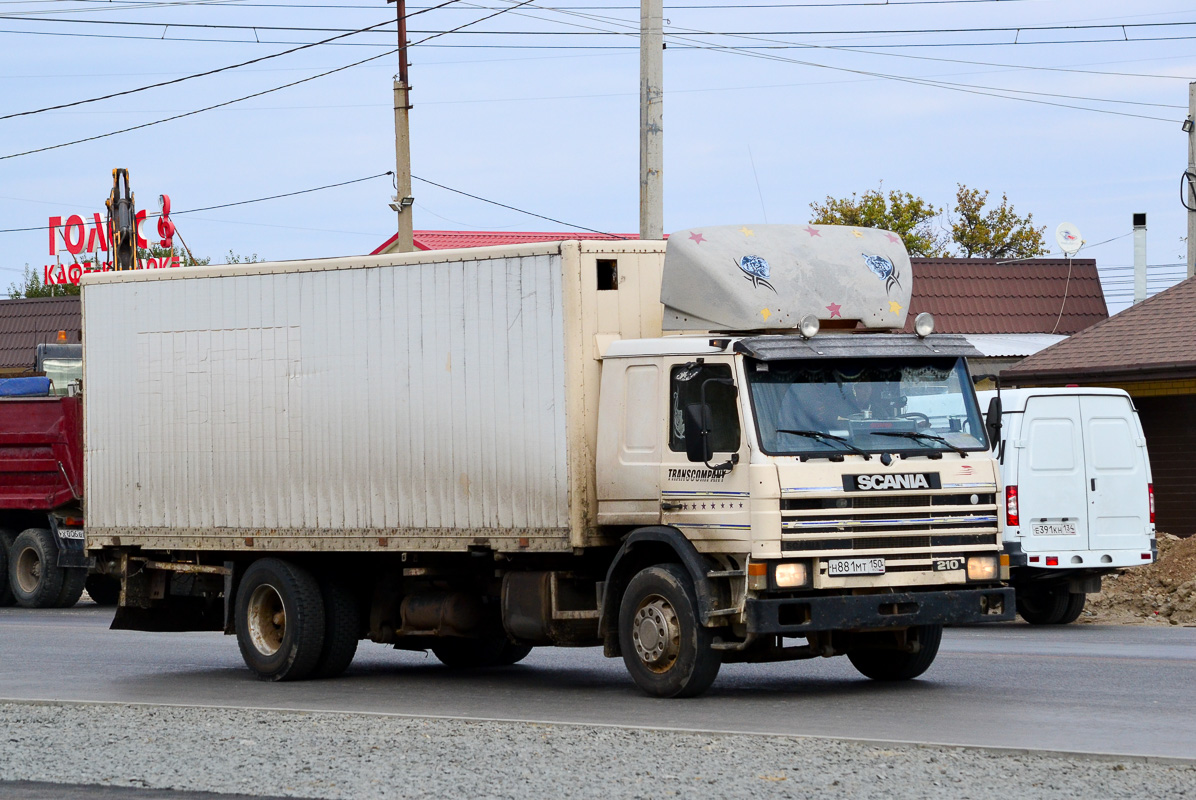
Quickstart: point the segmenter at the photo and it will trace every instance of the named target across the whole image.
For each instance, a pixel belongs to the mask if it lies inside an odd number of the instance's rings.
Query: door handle
[[[661,502],[661,509],[664,511],[673,511],[682,509],[682,504],[678,503],[670,502]]]
[[[1096,485],[1096,479],[1091,477],[1090,482],[1090,486],[1092,491],[1095,491]]]

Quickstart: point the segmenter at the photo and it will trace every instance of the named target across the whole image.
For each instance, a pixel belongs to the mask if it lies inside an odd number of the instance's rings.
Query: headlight
[[[967,563],[967,578],[971,581],[997,581],[999,570],[998,556],[979,556],[968,558]]]
[[[809,568],[807,562],[783,562],[776,565],[774,569],[774,577],[775,585],[779,588],[790,588],[804,586],[809,582]]]

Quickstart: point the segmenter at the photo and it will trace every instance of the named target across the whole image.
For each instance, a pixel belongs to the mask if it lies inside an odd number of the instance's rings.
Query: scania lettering
[[[693,696],[711,686],[722,664],[846,656],[866,677],[911,680],[932,665],[944,625],[1009,620],[1014,612],[1001,558],[996,466],[964,361],[976,352],[961,337],[933,334],[925,317],[904,335],[912,275],[900,236],[844,226],[695,227],[660,241],[567,242],[320,260],[89,274],[83,278],[89,552],[124,581],[114,627],[145,630],[220,630],[236,636],[247,667],[270,681],[328,677],[343,672],[362,640],[431,653],[457,669],[516,663],[538,646],[601,646],[650,696]],[[935,413],[917,413],[912,404],[933,395]]]

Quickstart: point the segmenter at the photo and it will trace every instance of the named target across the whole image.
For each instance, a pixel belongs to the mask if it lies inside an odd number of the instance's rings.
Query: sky
[[[1147,213],[1151,294],[1184,277],[1186,214],[1177,191],[1187,158],[1188,83],[1196,79],[1196,10],[1172,0],[788,0],[676,0],[665,5],[664,101],[665,231],[715,224],[806,223],[811,203],[877,188],[905,190],[949,209],[959,183],[1006,196],[1019,214],[1031,214],[1056,255],[1055,227],[1072,222],[1087,244],[1078,256],[1097,259],[1111,312],[1125,308],[1132,296],[1132,214]],[[156,212],[158,194],[170,195],[178,233],[196,256],[282,260],[368,253],[395,232],[391,178],[395,158],[391,85],[397,71],[395,6],[362,0],[0,0],[0,118],[0,134],[0,288],[50,262],[48,218],[102,212],[114,167],[128,168],[139,206]],[[634,0],[457,0],[409,0],[412,164],[414,183],[416,229],[638,231],[639,11]],[[234,69],[68,108],[40,110],[215,70],[381,23],[376,29]],[[159,120],[262,92],[260,96],[156,125]],[[295,192],[294,196],[186,214],[182,212]],[[284,88],[278,87],[373,57],[373,61]]]

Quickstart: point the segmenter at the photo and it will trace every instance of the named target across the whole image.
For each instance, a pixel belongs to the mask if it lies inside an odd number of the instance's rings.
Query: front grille
[[[782,550],[787,554],[811,553],[821,557],[882,556],[886,559],[886,572],[929,572],[935,559],[960,557],[996,548],[999,542],[997,498],[994,493],[955,493],[943,494],[884,494],[809,498],[782,498],[781,503]]]
[[[922,495],[892,495],[888,494],[823,498],[781,499],[781,511],[794,511],[832,509],[858,509],[903,508],[942,506],[973,506],[977,507],[993,505],[995,501],[995,494],[958,493],[954,494]],[[976,502],[972,503],[972,497],[976,497]]]

